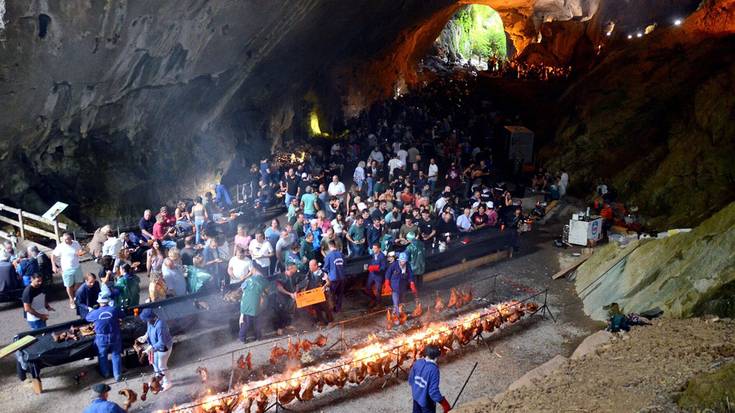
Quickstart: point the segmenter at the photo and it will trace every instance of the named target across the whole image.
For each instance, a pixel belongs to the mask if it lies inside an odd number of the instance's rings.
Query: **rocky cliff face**
[[[735,55],[722,52],[735,48],[735,37],[724,33],[718,37],[695,35],[684,29],[694,23],[686,22],[685,26],[660,29],[638,41],[628,41],[609,55],[587,75],[583,77],[568,91],[562,101],[563,114],[554,145],[546,155],[555,167],[566,167],[581,188],[590,187],[599,177],[610,183],[620,192],[622,200],[640,206],[653,228],[664,229],[674,226],[694,226],[735,199],[732,189],[735,184],[735,127],[731,121],[735,116]],[[697,22],[706,8],[691,17]],[[714,27],[705,22],[694,26]]]
[[[642,312],[659,306],[668,316],[679,317],[707,314],[717,314],[729,317],[735,316],[735,302],[733,294],[735,287],[735,257],[732,253],[735,248],[735,204],[731,204],[688,233],[681,233],[658,240],[644,240],[621,249],[613,243],[601,248],[577,270],[576,288],[584,303],[585,312],[596,320],[605,320],[607,316],[603,306],[617,301],[626,312]],[[636,249],[628,254],[631,248]]]
[[[370,59],[407,26],[418,24],[451,1],[374,1],[332,2],[309,0],[295,2],[277,1],[180,0],[155,2],[124,0],[62,2],[38,0],[8,3],[0,49],[0,94],[3,103],[0,118],[0,161],[5,174],[0,186],[4,198],[32,210],[42,210],[56,199],[70,202],[73,218],[107,222],[139,214],[142,207],[201,191],[218,170],[226,170],[238,152],[251,161],[269,150],[278,133],[290,127],[293,111],[312,88],[321,96],[331,92],[317,87],[330,73],[329,68],[347,58]]]
[[[65,1],[32,0],[7,2],[0,37],[0,165],[5,174],[0,183],[2,200],[39,212],[58,199],[70,203],[69,216],[84,224],[127,221],[143,208],[204,190],[213,178],[233,166],[256,160],[287,134],[299,136],[301,113],[319,104],[329,120],[352,114],[376,98],[390,96],[396,84],[416,81],[415,62],[423,55],[457,8],[470,3],[488,4],[498,11],[518,52],[535,38],[539,20],[589,20],[600,7],[600,0],[359,0],[351,1],[177,0],[145,1],[141,0]]]

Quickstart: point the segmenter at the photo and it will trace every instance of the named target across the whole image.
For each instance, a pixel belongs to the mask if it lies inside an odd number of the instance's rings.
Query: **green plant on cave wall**
[[[492,56],[500,58],[505,58],[507,54],[506,39],[503,24],[499,14],[490,7],[481,5],[469,5],[456,13],[447,29],[451,30],[450,35],[450,44],[459,55],[465,59],[476,57],[485,60]]]

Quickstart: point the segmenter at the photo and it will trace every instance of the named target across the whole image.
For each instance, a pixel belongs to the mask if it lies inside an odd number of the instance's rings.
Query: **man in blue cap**
[[[417,296],[417,292],[411,267],[408,261],[408,254],[401,252],[398,259],[392,263],[386,272],[386,279],[389,280],[392,293],[392,300],[394,305],[393,310],[395,315],[399,313],[399,306],[402,300],[402,297],[409,286],[414,296]],[[400,322],[396,319],[396,325]]]
[[[436,361],[440,354],[440,350],[436,346],[430,345],[425,348],[425,357],[416,361],[409,372],[408,381],[412,389],[413,407],[413,413],[435,413],[437,403],[441,405],[445,413],[450,411],[451,407],[446,399],[439,390],[440,374]]]
[[[155,374],[163,378],[162,382],[163,386],[162,391],[166,391],[172,387],[171,378],[167,365],[172,350],[173,340],[166,322],[158,317],[154,311],[149,308],[144,308],[140,314],[140,318],[147,323],[147,330],[146,334],[135,341],[142,343],[147,343],[146,352],[152,353],[153,367]]]
[[[130,406],[126,403],[124,408],[113,402],[107,401],[111,387],[103,383],[99,383],[92,386],[92,391],[98,395],[87,408],[82,413],[126,413]]]
[[[112,355],[112,374],[117,382],[121,380],[122,362],[121,358],[122,348],[122,342],[120,325],[120,321],[123,317],[123,313],[118,309],[110,305],[111,296],[104,292],[99,295],[98,301],[100,307],[89,312],[86,317],[86,321],[94,323],[95,338],[95,342],[98,352],[100,372],[103,377],[107,378],[111,377],[110,368],[110,362],[108,359],[108,354]]]

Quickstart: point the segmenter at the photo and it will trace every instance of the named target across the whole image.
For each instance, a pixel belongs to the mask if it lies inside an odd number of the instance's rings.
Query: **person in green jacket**
[[[126,263],[121,266],[120,269],[121,274],[114,285],[119,290],[119,295],[116,299],[116,307],[123,309],[138,306],[140,298],[140,280],[138,276],[132,273],[132,269],[130,265]]]
[[[405,250],[409,256],[409,263],[413,272],[414,276],[421,275],[425,272],[425,250],[423,242],[419,240],[413,232],[406,233],[406,238],[409,243]]]
[[[262,312],[269,284],[268,280],[263,275],[263,269],[257,263],[253,263],[249,276],[242,284],[243,293],[240,305],[240,322],[239,338],[241,342],[245,343],[247,339],[247,334],[251,327],[254,331],[255,339],[260,340],[261,336],[259,316]]]
[[[301,240],[300,245],[300,257],[302,260],[307,262],[315,258],[315,250],[313,246],[313,239],[314,235],[312,232],[308,232]]]

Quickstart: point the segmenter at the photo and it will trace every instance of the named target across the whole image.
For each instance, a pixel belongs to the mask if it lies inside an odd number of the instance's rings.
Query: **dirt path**
[[[679,411],[674,402],[674,395],[681,390],[688,380],[699,373],[712,371],[718,367],[735,359],[735,321],[712,322],[701,319],[666,319],[657,321],[652,326],[635,328],[631,333],[618,337],[580,360],[571,360],[558,371],[545,379],[534,383],[534,387],[526,387],[506,393],[498,403],[489,399],[473,401],[457,411],[462,413],[563,411],[588,412],[666,412]]]

